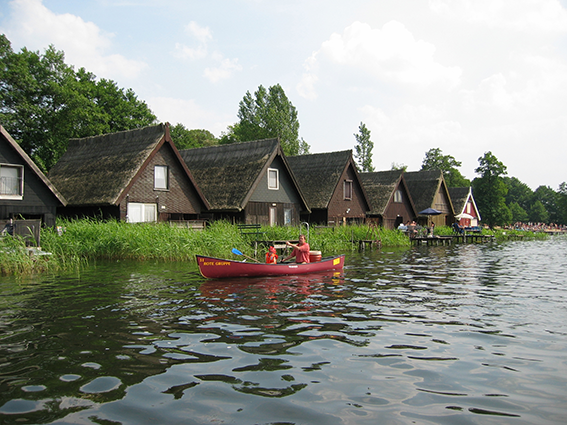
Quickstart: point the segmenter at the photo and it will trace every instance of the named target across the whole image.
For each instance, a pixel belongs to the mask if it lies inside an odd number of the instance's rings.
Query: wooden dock
[[[450,236],[431,236],[429,237],[415,237],[410,239],[413,243],[417,244],[436,245],[440,245],[451,244],[454,237]]]
[[[450,244],[454,242],[467,243],[475,243],[488,242],[494,240],[494,235],[468,234],[465,235],[437,236],[419,237],[411,238],[412,243],[418,244],[435,245],[441,245]]]

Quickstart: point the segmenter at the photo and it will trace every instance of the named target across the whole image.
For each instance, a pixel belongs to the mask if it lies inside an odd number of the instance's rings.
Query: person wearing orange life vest
[[[266,254],[266,263],[271,264],[277,264],[278,256],[276,252],[276,250],[274,246],[270,246],[268,251]]]

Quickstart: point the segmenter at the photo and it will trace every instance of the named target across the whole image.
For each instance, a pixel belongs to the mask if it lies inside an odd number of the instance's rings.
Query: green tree
[[[173,141],[178,149],[187,149],[194,148],[217,145],[218,141],[210,131],[202,129],[197,129],[189,130],[182,124],[179,123],[174,126],[170,127],[170,133]]]
[[[426,152],[421,169],[423,171],[436,170],[440,170],[443,172],[444,178],[448,187],[466,187],[470,186],[470,181],[463,176],[458,169],[462,163],[458,161],[451,155],[443,155],[440,148],[433,148]]]
[[[559,216],[558,223],[563,224],[567,224],[567,182],[562,182],[559,187],[557,194],[558,198],[557,205],[558,203],[558,214]]]
[[[299,135],[299,123],[296,109],[287,97],[282,87],[277,83],[266,90],[261,84],[253,95],[248,90],[240,103],[238,113],[239,122],[232,126],[229,126],[226,133],[221,136],[220,144],[257,140],[269,138],[279,138],[285,155],[295,155],[309,153],[309,146]]]
[[[542,202],[537,199],[532,205],[529,212],[529,221],[536,223],[549,223],[549,214]]]
[[[484,222],[490,226],[509,224],[512,220],[512,214],[504,201],[508,189],[502,177],[507,173],[507,167],[501,162],[489,151],[479,158],[479,167],[474,170],[480,177],[475,178],[472,183],[473,190],[477,206]]]
[[[120,89],[113,81],[103,79],[97,82],[94,75],[81,68],[77,72],[64,62],[64,52],[55,50],[52,45],[42,54],[24,48],[18,53],[13,52],[10,42],[4,35],[0,35],[0,119],[4,126],[43,171],[48,171],[65,151],[69,138],[78,138],[141,127],[155,122],[156,118],[145,103],[137,99],[133,91]]]
[[[541,185],[535,190],[533,195],[534,205],[532,205],[532,210],[535,204],[535,203],[539,201],[547,212],[547,220],[537,220],[538,222],[553,223],[557,223],[559,219],[558,194],[550,187]],[[529,218],[533,221],[537,221],[531,217]]]
[[[517,222],[525,222],[529,221],[528,213],[516,202],[511,202],[508,206],[512,216],[512,222],[516,223]]]
[[[405,172],[407,170],[408,166],[402,163],[398,163],[392,162],[391,166],[391,170],[397,170]]]
[[[366,172],[373,172],[374,168],[372,164],[372,152],[374,145],[370,138],[371,132],[362,121],[359,126],[359,132],[354,134],[356,140],[355,151],[355,157],[359,170]]]
[[[532,203],[534,193],[527,184],[524,183],[515,177],[504,177],[503,179],[508,188],[508,191],[506,197],[506,203],[509,205],[516,202],[525,212],[529,209]]]

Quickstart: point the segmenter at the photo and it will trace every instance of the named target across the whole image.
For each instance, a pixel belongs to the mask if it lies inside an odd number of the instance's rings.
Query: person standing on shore
[[[299,242],[297,245],[293,244],[288,241],[285,242],[287,246],[293,247],[293,250],[291,254],[282,260],[284,262],[294,257],[296,258],[296,263],[309,263],[309,255],[310,247],[308,243],[306,242],[305,235],[299,235]]]

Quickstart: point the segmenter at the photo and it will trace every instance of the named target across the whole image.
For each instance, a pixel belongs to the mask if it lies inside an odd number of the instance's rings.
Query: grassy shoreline
[[[168,223],[132,224],[115,221],[102,222],[87,219],[74,221],[58,221],[57,225],[65,229],[61,235],[54,229],[41,229],[42,250],[51,254],[45,256],[29,255],[22,241],[15,238],[1,238],[0,243],[0,275],[12,275],[79,270],[93,261],[101,260],[172,261],[195,261],[195,253],[224,258],[235,258],[231,251],[234,247],[252,257],[254,253],[251,243],[255,237],[241,234],[235,225],[222,221],[214,222],[202,232],[172,226]],[[312,228],[309,234],[311,249],[323,251],[323,255],[358,251],[358,240],[379,240],[382,247],[410,247],[411,243],[407,236],[396,230],[372,229],[365,225],[324,228]],[[263,240],[297,240],[300,230],[296,227],[266,227],[262,228]],[[517,231],[491,231],[483,230],[483,234],[493,234],[496,240],[505,240],[522,234],[524,239],[544,238],[548,235]],[[450,235],[453,231],[448,227],[439,227],[435,229],[436,235]],[[263,250],[258,255],[263,258]]]

